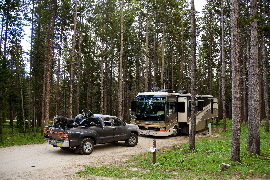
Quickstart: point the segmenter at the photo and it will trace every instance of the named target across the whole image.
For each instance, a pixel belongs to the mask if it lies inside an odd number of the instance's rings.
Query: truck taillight
[[[68,133],[66,132],[58,132],[58,136],[62,138],[66,138],[69,139]]]
[[[64,133],[64,138],[69,139],[69,137],[67,132]]]

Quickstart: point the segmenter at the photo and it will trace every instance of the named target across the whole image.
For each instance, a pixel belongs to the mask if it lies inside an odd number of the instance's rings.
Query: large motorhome
[[[131,106],[131,123],[135,124],[139,126],[141,135],[164,136],[174,136],[180,133],[188,134],[191,126],[190,118],[191,114],[191,94],[187,93],[184,91],[175,92],[171,90],[163,90],[156,92],[148,92],[138,93],[136,100],[132,102]],[[217,99],[210,95],[196,95],[196,132],[206,128],[207,124],[211,122],[215,118],[218,116],[218,108]]]

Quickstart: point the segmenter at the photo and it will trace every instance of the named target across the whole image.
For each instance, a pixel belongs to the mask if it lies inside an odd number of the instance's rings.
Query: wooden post
[[[153,149],[154,147],[153,156],[153,164],[157,163],[156,162],[156,140],[154,138],[153,143]]]

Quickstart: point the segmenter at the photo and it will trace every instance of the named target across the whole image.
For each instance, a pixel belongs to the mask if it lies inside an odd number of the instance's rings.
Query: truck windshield
[[[141,96],[143,97],[138,97],[137,102],[137,110],[136,114],[140,115],[149,116],[159,116],[164,115],[165,111],[165,97],[161,97],[147,96]]]

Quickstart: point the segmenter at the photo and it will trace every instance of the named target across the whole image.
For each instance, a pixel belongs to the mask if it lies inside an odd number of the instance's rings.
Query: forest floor
[[[123,142],[95,146],[93,153],[89,155],[80,155],[68,150],[63,150],[57,147],[53,147],[47,143],[43,144],[28,145],[7,147],[5,148],[0,148],[0,173],[1,175],[0,179],[9,180],[13,180],[18,179],[22,180],[27,179],[27,180],[32,179],[34,180],[39,179],[81,179],[75,174],[80,170],[84,169],[84,165],[98,165],[98,166],[114,164],[123,162],[129,159],[134,155],[141,153],[148,152],[153,145],[153,139],[156,139],[157,149],[171,147],[175,144],[184,143],[188,142],[188,136],[164,137],[144,137],[140,136],[138,145],[134,147],[125,147]],[[97,177],[88,177],[88,179],[96,179]],[[112,178],[102,178],[105,179],[114,179]]]

